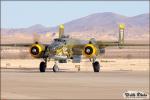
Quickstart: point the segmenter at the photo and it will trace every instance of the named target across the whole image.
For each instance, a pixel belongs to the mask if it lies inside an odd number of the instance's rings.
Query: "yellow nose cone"
[[[121,29],[125,29],[125,25],[124,24],[120,24],[119,27]]]

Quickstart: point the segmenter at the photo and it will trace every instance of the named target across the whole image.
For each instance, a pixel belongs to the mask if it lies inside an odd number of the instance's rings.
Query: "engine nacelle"
[[[93,58],[98,55],[97,49],[98,50],[96,46],[92,44],[86,44],[84,47],[83,51],[83,55],[84,55],[89,58]]]
[[[45,50],[45,46],[40,44],[33,44],[30,49],[30,54],[35,58],[41,58],[43,55]]]

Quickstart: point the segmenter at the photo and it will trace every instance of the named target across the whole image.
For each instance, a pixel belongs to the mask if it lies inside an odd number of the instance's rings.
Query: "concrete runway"
[[[48,71],[45,73],[41,73],[40,74],[38,70],[30,70],[24,69],[26,70],[8,69],[1,69],[1,99],[54,99],[123,99],[123,93],[129,90],[134,91],[142,91],[149,94],[149,72],[147,71],[103,71],[99,73],[87,72],[60,72],[56,73]]]

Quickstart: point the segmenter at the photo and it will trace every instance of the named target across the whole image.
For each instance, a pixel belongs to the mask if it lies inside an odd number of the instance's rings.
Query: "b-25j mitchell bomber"
[[[37,42],[39,41],[35,41],[35,43],[31,44],[1,44],[1,46],[26,46],[30,47],[30,54],[35,58],[41,58],[44,60],[39,64],[39,68],[40,72],[45,72],[47,67],[47,62],[51,60],[49,59],[54,59],[56,63],[54,64],[53,69],[54,72],[58,72],[59,70],[59,66],[58,68],[57,62],[62,63],[67,63],[68,58],[69,59],[72,59],[72,62],[75,63],[80,63],[82,55],[89,59],[89,60],[92,64],[94,72],[99,72],[100,70],[100,64],[98,60],[96,59],[99,54],[105,53],[105,48],[109,46],[117,46],[120,48],[122,48],[124,46],[143,46],[146,44],[125,44],[124,41],[124,31],[125,27],[124,24],[120,24],[119,27],[119,37],[118,41],[97,41],[93,38],[86,42],[81,42],[84,40],[72,39],[74,38],[69,38],[69,36],[65,36],[64,31],[64,25],[60,25],[59,28],[59,37],[54,39],[52,43],[48,44],[44,44]]]

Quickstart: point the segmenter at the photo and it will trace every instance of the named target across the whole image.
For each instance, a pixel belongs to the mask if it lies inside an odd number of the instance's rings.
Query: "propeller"
[[[59,32],[57,33],[53,33],[47,32],[44,34],[33,33],[33,43],[38,44],[39,44],[40,40],[42,40],[42,42],[49,42],[53,39],[51,38],[58,37],[61,38],[64,34],[64,26],[62,23],[59,27]],[[59,36],[57,36],[57,35],[58,35]]]
[[[52,40],[56,35],[56,33],[52,33],[48,32],[44,34],[34,33],[33,34],[33,43],[38,44],[41,42],[47,42],[45,43],[52,41]]]
[[[33,43],[38,44],[40,39],[40,34],[34,33],[33,34]]]

